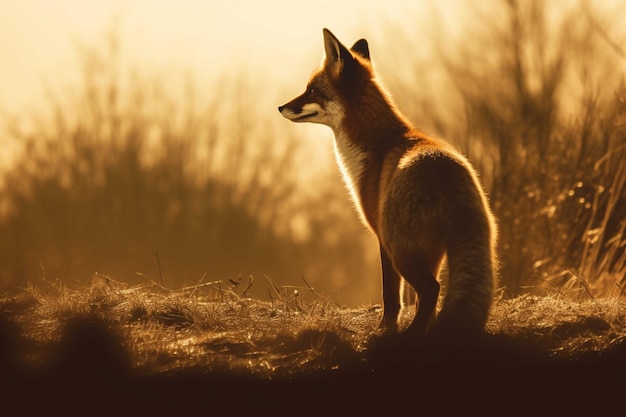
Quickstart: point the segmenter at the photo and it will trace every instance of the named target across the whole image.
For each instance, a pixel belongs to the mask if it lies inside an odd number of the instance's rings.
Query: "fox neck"
[[[332,126],[335,136],[334,147],[336,159],[352,198],[363,222],[376,232],[378,215],[378,205],[384,162],[392,150],[407,144],[405,136],[411,131],[412,127],[408,121],[397,110],[389,98],[378,88],[369,94],[362,96],[351,105],[347,106],[338,126]]]

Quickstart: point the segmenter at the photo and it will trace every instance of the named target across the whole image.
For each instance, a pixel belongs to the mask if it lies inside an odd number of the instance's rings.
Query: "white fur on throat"
[[[336,159],[343,177],[363,223],[367,225],[366,219],[362,209],[361,200],[358,188],[365,166],[367,158],[367,153],[361,150],[351,142],[341,128],[334,131],[335,135],[334,148]]]

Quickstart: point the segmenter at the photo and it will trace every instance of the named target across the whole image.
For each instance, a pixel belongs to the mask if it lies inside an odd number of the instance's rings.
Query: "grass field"
[[[624,388],[623,376],[626,371],[626,322],[624,297],[574,300],[559,296],[526,296],[496,301],[484,340],[461,346],[410,345],[381,335],[376,328],[382,313],[380,305],[346,308],[318,294],[304,282],[301,288],[282,287],[269,280],[259,284],[267,287],[267,300],[247,298],[248,283],[214,282],[172,291],[156,283],[130,286],[97,274],[88,285],[71,289],[58,282],[43,292],[30,288],[3,293],[0,299],[2,323],[2,381],[10,392],[33,394],[73,403],[73,398],[89,398],[104,405],[121,400],[153,407],[170,398],[174,405],[214,407],[227,397],[232,411],[241,407],[258,410],[277,403],[318,406],[322,400],[358,408],[368,403],[347,400],[371,395],[380,400],[414,392],[424,397],[422,404],[445,408],[447,395],[463,397],[475,405],[483,404],[486,389],[490,392],[489,402],[552,400],[568,394],[564,406],[622,407],[618,392]],[[406,325],[413,315],[412,308],[404,308],[400,321]],[[597,395],[605,397],[603,404],[586,402]]]

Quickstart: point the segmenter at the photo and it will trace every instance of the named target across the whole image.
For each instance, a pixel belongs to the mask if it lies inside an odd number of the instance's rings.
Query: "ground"
[[[287,412],[294,413],[316,410],[369,410],[377,406],[386,411],[409,408],[500,410],[556,410],[626,411],[622,397],[626,387],[626,327],[624,298],[571,300],[558,296],[525,296],[497,300],[483,339],[456,345],[410,344],[382,334],[376,329],[382,313],[379,305],[350,308],[340,306],[307,288],[298,292],[273,286],[267,301],[247,298],[244,290],[195,287],[172,291],[154,283],[131,287],[99,275],[88,285],[73,289],[54,284],[45,293],[32,287],[2,292],[0,299],[1,324],[0,355],[2,392],[24,407],[41,405],[37,397],[49,407],[73,405],[81,398],[97,409],[136,406],[146,409],[181,411],[186,408]],[[401,327],[411,320],[413,308],[403,309]]]

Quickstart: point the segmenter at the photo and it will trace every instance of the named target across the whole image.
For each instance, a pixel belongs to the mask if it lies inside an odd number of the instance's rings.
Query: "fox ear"
[[[323,29],[325,53],[326,53],[326,58],[325,65],[330,68],[334,76],[338,77],[342,71],[346,62],[354,60],[351,54],[328,29]]]
[[[358,54],[369,61],[370,59],[370,55],[369,51],[368,42],[364,39],[360,39],[352,46],[351,51],[352,51]]]

